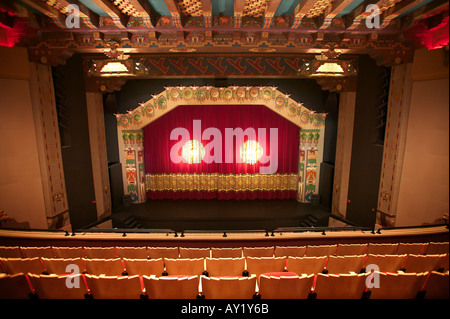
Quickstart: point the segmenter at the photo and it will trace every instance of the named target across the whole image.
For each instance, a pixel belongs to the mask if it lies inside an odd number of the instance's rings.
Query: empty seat
[[[369,274],[317,274],[314,290],[317,299],[361,299],[366,289],[366,279]]]
[[[208,248],[189,248],[179,247],[180,258],[203,258],[210,257],[210,249]]]
[[[43,264],[48,274],[54,274],[58,275],[74,273],[82,273],[86,271],[86,270],[81,258],[41,258]]]
[[[242,248],[238,247],[240,248],[211,248],[211,257],[214,258],[239,258],[243,256]]]
[[[133,259],[123,258],[124,263],[126,271],[129,275],[145,275],[149,276],[151,275],[162,276],[164,272],[164,261],[162,258],[156,259]]]
[[[426,244],[422,243],[399,243],[398,247],[397,254],[409,254],[420,255],[425,253],[426,248]]]
[[[432,271],[429,274],[424,287],[424,293],[425,291],[424,298],[427,299],[449,299],[449,273],[441,273]]]
[[[250,275],[254,275],[258,277],[262,274],[266,273],[277,272],[283,272],[285,269],[286,261],[286,257],[246,257],[246,269]]]
[[[370,299],[412,299],[416,298],[422,286],[427,275],[427,273],[394,273],[374,272],[368,275],[371,276],[379,276],[379,286],[377,287],[370,288]],[[374,278],[368,280],[374,282],[378,279]]]
[[[165,258],[169,258],[174,259],[179,257],[179,252],[178,247],[148,247],[147,252],[148,250],[148,258],[152,259]]]
[[[208,272],[208,276],[213,276],[217,277],[222,276],[242,276],[245,269],[245,257],[239,258],[206,258],[205,262],[206,266],[206,271]]]
[[[337,245],[317,245],[319,246],[312,245],[308,245],[307,247],[305,256],[308,257],[316,257],[323,256],[336,255]]]
[[[367,268],[371,265],[376,265],[375,270],[382,272],[396,272],[402,269],[405,259],[407,255],[378,255],[368,254],[364,267]]]
[[[55,257],[53,253],[52,247],[48,246],[44,246],[46,247],[20,247],[21,253],[22,253],[22,257],[26,258],[41,257],[49,258],[53,258]]]
[[[368,244],[338,244],[336,254],[336,256],[357,255],[365,255],[368,247]]]
[[[39,299],[84,299],[87,292],[84,281],[81,274],[73,275],[36,275],[30,274],[29,277],[34,290],[34,292]]]
[[[53,247],[53,252],[55,257],[58,258],[81,258],[86,257],[84,253],[83,247]]]
[[[360,273],[364,266],[365,261],[366,257],[367,256],[363,255],[358,256],[329,256],[327,261],[326,268],[329,274],[343,274],[352,272],[355,273]]]
[[[0,262],[5,272],[9,274],[14,274],[23,273],[25,274],[30,273],[37,274],[41,274],[46,271],[39,257],[35,257],[33,258],[0,258]]]
[[[140,298],[144,291],[139,276],[105,276],[85,275],[88,291],[88,295],[94,299],[140,299]]]
[[[148,276],[143,276],[143,281],[146,293],[149,299],[194,299],[198,296],[199,292],[199,276],[166,276],[162,277]]]
[[[115,248],[116,247],[84,247],[84,250],[86,258],[93,259],[110,259],[117,258],[117,254]]]
[[[125,270],[123,262],[120,258],[108,259],[91,259],[83,258],[82,261],[88,274],[96,275],[115,276],[120,276],[125,275]]]
[[[422,272],[429,271],[427,272],[436,271],[443,269],[444,262],[448,255],[408,255],[405,262],[403,266],[405,272]]]
[[[243,253],[244,257],[273,257],[274,255],[274,247],[243,247]]]
[[[21,258],[22,256],[19,246],[0,246],[0,258]]]
[[[205,263],[204,258],[188,259],[175,259],[165,258],[164,260],[165,266],[165,270],[168,275],[176,275],[191,276],[196,275],[201,276],[205,269]]]
[[[296,257],[303,257],[305,254],[306,250],[306,246],[276,246],[275,249],[275,257],[284,257],[282,256],[289,257],[287,256]]]
[[[430,242],[426,248],[426,254],[448,254],[449,252],[449,242]]]
[[[252,299],[255,294],[256,288],[256,276],[246,277],[209,277],[201,276],[202,295],[207,299]]]
[[[117,257],[121,258],[136,259],[144,259],[148,258],[147,248],[145,247],[116,247],[116,249]]]
[[[30,294],[33,292],[29,284],[25,274],[21,273],[12,275],[4,274],[0,274],[0,299],[28,299]]]
[[[393,255],[397,254],[398,246],[398,244],[388,244],[382,243],[384,244],[369,243],[367,249],[367,254],[380,255]]]
[[[321,273],[324,269],[328,256],[322,256],[320,257],[288,257],[286,264],[286,271],[293,272],[299,275],[302,274],[314,274]]]
[[[261,297],[261,299],[307,299],[311,291],[314,279],[314,274],[302,276],[272,276],[264,274],[260,276],[259,289],[259,294]]]

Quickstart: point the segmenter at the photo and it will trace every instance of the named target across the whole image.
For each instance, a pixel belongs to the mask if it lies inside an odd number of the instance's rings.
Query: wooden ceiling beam
[[[212,25],[212,10],[211,1],[209,0],[201,0],[202,9],[203,13],[205,26],[206,28],[210,28]]]
[[[129,18],[130,17],[125,14],[112,3],[111,1],[107,0],[91,0],[96,4],[112,18],[114,25],[121,29],[127,28]]]
[[[338,0],[333,3],[332,8],[328,13],[322,16],[319,23],[317,24],[322,25],[318,28],[320,29],[325,29],[330,27],[333,19],[354,0]]]
[[[383,29],[390,25],[391,22],[403,13],[413,8],[423,2],[425,1],[423,0],[402,0],[402,1],[396,4],[391,8],[382,13],[381,20],[380,18],[381,24],[379,28],[379,29]]]
[[[146,0],[129,0],[130,4],[135,8],[137,12],[137,16],[138,16],[143,19],[143,23],[146,27],[150,28],[154,27],[151,20],[152,13],[149,4]]]
[[[309,10],[313,8],[315,1],[307,0],[301,0],[301,1],[297,6],[294,11],[294,19],[293,23],[291,27],[293,29],[297,29],[301,24],[304,17]]]
[[[405,16],[400,19],[400,29],[404,30],[404,29],[412,27],[416,25],[419,21],[424,19],[432,15],[440,13],[442,11],[449,9],[449,0],[436,0],[427,4]]]
[[[181,15],[181,13],[175,1],[173,0],[164,0],[171,14],[173,22],[174,27],[178,28],[182,28]]]
[[[79,9],[79,13],[78,15],[80,19],[86,26],[87,27],[91,29],[95,29],[99,28],[99,23],[100,19],[99,15],[89,9],[84,5],[80,2],[76,0],[59,0],[59,4],[60,3],[66,8],[70,5],[77,5]]]
[[[349,14],[344,17],[345,22],[344,23],[347,30],[353,30],[358,28],[372,13],[371,11],[366,11],[368,5],[374,4],[381,8],[385,1],[386,0],[367,0],[369,1],[365,1],[358,6]],[[374,30],[368,29],[368,31],[372,31]]]
[[[50,18],[58,27],[63,28],[67,28],[66,23],[66,17],[64,14],[50,6],[46,3],[40,0],[20,0],[22,3],[43,14]]]
[[[270,28],[270,27],[272,24],[274,15],[278,8],[281,2],[281,0],[269,0],[265,13],[264,18],[263,28]]]
[[[234,28],[240,29],[239,28],[241,27],[242,17],[244,11],[245,5],[245,0],[235,0],[234,3]]]

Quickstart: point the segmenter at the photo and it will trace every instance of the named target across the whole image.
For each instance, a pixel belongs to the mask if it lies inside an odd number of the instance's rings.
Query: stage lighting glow
[[[186,142],[182,148],[182,156],[187,163],[192,164],[200,163],[205,155],[205,151],[203,146],[200,141],[194,140],[188,140],[190,141]]]
[[[253,140],[248,140],[241,145],[240,151],[240,155],[243,162],[249,164],[254,164],[258,162],[262,156],[263,154],[263,149],[259,143],[257,141]]]

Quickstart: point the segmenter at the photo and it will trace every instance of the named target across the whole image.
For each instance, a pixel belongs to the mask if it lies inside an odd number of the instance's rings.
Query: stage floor
[[[144,203],[136,204],[116,210],[112,214],[113,227],[119,228],[171,229],[178,232],[189,230],[264,230],[271,231],[281,227],[287,227],[308,226],[313,220],[314,226],[328,226],[330,212],[319,206],[299,202],[293,199],[281,200],[212,200],[148,200]]]

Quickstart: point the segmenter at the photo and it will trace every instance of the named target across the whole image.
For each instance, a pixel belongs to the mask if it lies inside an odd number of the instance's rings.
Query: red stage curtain
[[[291,186],[293,175],[298,173],[298,158],[299,140],[298,127],[289,121],[262,105],[196,105],[192,106],[180,106],[155,121],[144,128],[144,138],[145,172],[147,177],[156,175],[171,176],[171,184],[176,180],[175,174],[189,174],[191,183],[193,174],[202,174],[202,178],[206,179],[209,174],[230,180],[234,175],[242,178],[243,174],[260,174],[262,167],[268,168],[270,164],[276,168],[271,177],[263,177],[271,183],[273,177],[283,175],[290,176]],[[296,190],[258,190],[253,186],[249,191],[220,191],[213,188],[206,190],[195,190],[190,183],[191,188],[187,187],[186,190],[157,190],[147,189],[148,197],[152,199],[170,198],[175,199],[207,199],[211,198],[228,199],[253,199],[296,198]],[[263,146],[265,155],[269,157],[269,161],[263,164],[259,162],[255,164],[238,163],[239,147],[235,138],[232,149],[225,149],[226,128],[236,129],[240,128],[244,131],[248,128],[253,128],[256,133],[256,140]],[[202,162],[197,164],[179,163],[174,163],[171,159],[170,153],[172,148],[183,145],[186,141],[176,144],[183,139],[179,135],[175,141],[170,139],[171,133],[174,128],[185,128],[189,133],[190,139],[198,139],[207,150]],[[222,140],[222,149],[209,152],[208,145],[215,138],[202,133],[209,128],[216,128],[221,132]],[[271,128],[276,128],[278,135],[277,141],[278,149],[270,154],[271,147],[270,142],[274,132]],[[199,137],[194,136],[194,120],[201,120],[201,129]],[[264,148],[263,136],[258,136],[259,128],[266,128],[266,144]],[[233,156],[232,163],[226,163],[226,156]],[[213,156],[216,160],[221,159],[221,163],[214,162],[210,156]],[[218,156],[221,150],[223,156]],[[180,150],[177,155],[182,155]],[[244,142],[249,138],[245,137]],[[273,150],[275,145],[271,145]],[[273,164],[277,161],[277,165]]]

